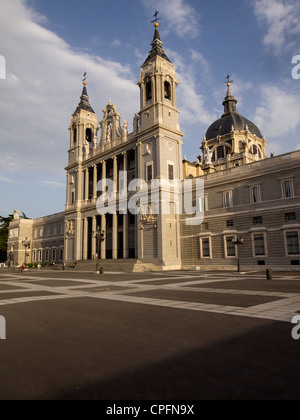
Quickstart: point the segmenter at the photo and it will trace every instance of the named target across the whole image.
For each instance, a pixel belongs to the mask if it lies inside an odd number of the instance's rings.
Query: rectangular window
[[[260,186],[253,186],[255,187],[251,187],[250,191],[251,201],[252,204],[256,204],[261,202],[261,195]]]
[[[63,249],[60,249],[59,256],[59,260],[62,261],[63,261]]]
[[[284,199],[292,198],[294,197],[293,182],[292,180],[286,180],[282,181],[282,195]]]
[[[253,220],[253,224],[255,225],[259,225],[263,224],[263,220],[262,216],[257,216],[259,217],[254,217]]]
[[[146,170],[146,181],[149,182],[153,179],[153,166],[154,165],[151,164],[147,165]]]
[[[169,180],[173,181],[175,179],[174,176],[174,165],[169,164],[168,167],[168,174]]]
[[[285,216],[285,220],[286,222],[295,221],[297,220],[296,215],[296,213],[294,212],[292,213],[286,213]]]
[[[71,194],[71,204],[74,204],[75,202],[75,191],[72,191]]]
[[[229,227],[233,227],[234,225],[234,220],[227,220],[226,222],[226,226]]]
[[[287,245],[288,255],[299,255],[299,237],[298,232],[289,232],[286,234],[287,240]]]
[[[255,256],[265,256],[265,238],[263,234],[257,234],[259,235],[254,235],[254,242],[255,252]]]
[[[236,247],[232,240],[236,239],[232,236],[228,237],[226,237],[226,257],[236,257]]]
[[[40,250],[39,253],[39,262],[42,262],[42,250]]]
[[[201,238],[201,257],[204,258],[209,258],[211,257],[210,244],[210,238]]]
[[[223,203],[225,208],[229,208],[233,206],[232,199],[232,191],[228,191],[228,192],[223,193]]]
[[[207,223],[203,223],[202,226],[202,231],[208,231],[209,229],[209,224]]]
[[[49,262],[49,252],[47,249],[45,252],[45,262]]]

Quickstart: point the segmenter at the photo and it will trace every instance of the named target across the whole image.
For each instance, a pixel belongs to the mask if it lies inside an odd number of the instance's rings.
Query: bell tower
[[[152,48],[146,60],[141,68],[141,75],[138,84],[140,88],[140,121],[141,131],[145,130],[155,125],[160,124],[175,130],[179,131],[179,113],[177,106],[176,89],[179,83],[176,78],[174,65],[171,62],[163,49],[163,43],[160,38],[159,29],[158,31],[159,24],[155,22],[155,31],[153,40],[151,44]]]
[[[82,94],[80,98],[80,102],[72,116],[69,128],[70,134],[70,145],[68,163],[66,170],[67,174],[65,218],[65,261],[71,261],[80,260],[82,256],[81,250],[82,242],[82,209],[87,182],[89,178],[85,170],[84,166],[89,159],[93,156],[97,147],[97,143],[98,123],[97,116],[90,104],[87,89],[87,84],[84,79]]]
[[[140,79],[138,83],[140,90],[140,111],[138,116],[139,124],[137,128],[137,154],[138,178],[146,181],[149,190],[154,180],[159,181],[160,186],[156,193],[156,202],[152,200],[146,215],[139,221],[141,226],[138,237],[138,258],[145,262],[156,260],[156,264],[165,269],[176,269],[181,268],[180,223],[180,215],[176,214],[176,200],[175,193],[168,191],[168,186],[176,180],[182,180],[182,140],[183,134],[180,130],[176,91],[179,83],[176,77],[175,67],[166,54],[160,36],[158,23],[156,21],[154,35],[149,54],[141,69]]]

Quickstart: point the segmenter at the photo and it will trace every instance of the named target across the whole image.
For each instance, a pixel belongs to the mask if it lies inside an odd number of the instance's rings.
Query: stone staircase
[[[104,272],[119,272],[123,273],[144,272],[162,271],[160,267],[152,263],[143,263],[138,260],[133,259],[131,260],[99,260],[100,266]],[[93,260],[87,261],[81,261],[77,262],[76,271],[87,271],[94,272],[96,271],[97,261]],[[72,270],[75,264],[67,264],[66,270]]]

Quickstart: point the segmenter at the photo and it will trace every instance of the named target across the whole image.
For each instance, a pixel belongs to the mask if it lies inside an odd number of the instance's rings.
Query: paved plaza
[[[244,275],[236,273],[170,272],[158,273],[111,273],[100,276],[93,273],[72,271],[30,271],[23,274],[0,269],[0,314],[6,318],[8,339],[0,341],[0,399],[78,399],[149,400],[255,399],[300,399],[299,372],[300,342],[292,339],[292,318],[300,312],[300,273],[275,273],[272,281],[267,281],[265,274],[251,273]]]

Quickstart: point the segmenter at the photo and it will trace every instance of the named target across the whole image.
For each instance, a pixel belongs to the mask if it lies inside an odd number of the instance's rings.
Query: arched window
[[[146,84],[146,100],[147,102],[152,100],[152,82],[150,81],[149,80]]]
[[[73,143],[76,144],[77,142],[77,132],[76,125],[74,125],[73,128]]]
[[[91,144],[92,140],[93,135],[92,130],[91,128],[87,128],[86,131],[86,141],[90,142]]]
[[[253,144],[250,148],[250,153],[254,155],[257,155],[258,153],[258,148],[257,146]]]
[[[258,156],[261,160],[262,156],[261,148],[259,145],[258,150]]]
[[[165,81],[164,84],[164,95],[165,99],[170,100],[171,100],[171,86],[169,82]]]
[[[225,155],[224,146],[220,146],[219,148],[218,146],[217,153],[217,159],[224,159],[225,157]]]

